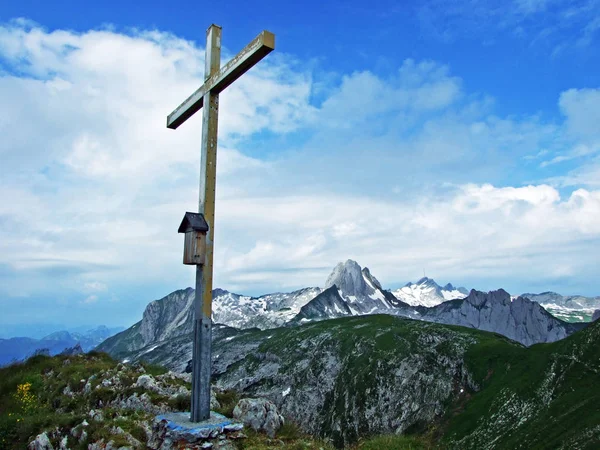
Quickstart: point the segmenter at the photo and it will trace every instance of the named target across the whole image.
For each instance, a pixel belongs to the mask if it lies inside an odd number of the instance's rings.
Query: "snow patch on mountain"
[[[449,283],[443,287],[440,286],[432,279],[424,277],[415,283],[408,283],[403,287],[392,292],[392,294],[400,300],[412,306],[419,306],[432,307],[440,304],[445,301],[465,298],[469,293],[465,288],[461,287],[456,288]]]

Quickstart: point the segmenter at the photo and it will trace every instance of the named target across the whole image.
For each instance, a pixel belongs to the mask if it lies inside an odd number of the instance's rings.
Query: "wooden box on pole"
[[[185,234],[184,245],[183,264],[190,265],[203,265],[205,261],[206,251],[206,234],[209,228],[207,223],[202,214],[196,213],[186,212],[177,232]]]

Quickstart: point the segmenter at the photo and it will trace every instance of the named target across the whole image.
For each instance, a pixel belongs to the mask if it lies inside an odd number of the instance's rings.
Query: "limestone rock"
[[[30,443],[28,447],[29,450],[54,450],[52,445],[46,433],[43,433],[36,436],[35,440]]]
[[[68,438],[69,437],[65,436],[61,439],[60,443],[59,450],[70,450],[68,446]]]
[[[80,343],[78,343],[73,347],[66,348],[59,354],[66,356],[74,356],[79,355],[84,353],[83,348],[82,348]]]
[[[87,433],[84,429],[90,424],[85,420],[83,420],[81,424],[78,425],[71,430],[71,435],[79,440],[79,442],[83,442],[87,437]]]
[[[153,376],[148,374],[144,374],[139,376],[134,386],[134,387],[138,387],[162,394],[162,390],[161,390]]]
[[[245,398],[240,400],[233,411],[233,415],[235,419],[240,421],[256,430],[264,430],[270,437],[274,437],[275,433],[284,423],[284,418],[279,414],[276,405],[268,400],[261,398]]]
[[[93,421],[102,422],[104,419],[103,414],[101,410],[96,410],[92,409],[88,414]]]
[[[340,262],[329,276],[325,284],[325,289],[336,285],[337,288],[350,295],[357,295],[364,294],[367,289],[367,285],[362,275],[361,268],[354,260],[348,260],[344,263]]]

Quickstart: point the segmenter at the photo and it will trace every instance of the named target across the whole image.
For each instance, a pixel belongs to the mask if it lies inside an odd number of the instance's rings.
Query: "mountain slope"
[[[346,301],[342,298],[336,285],[330,286],[301,308],[300,312],[294,317],[290,324],[302,323],[307,321],[322,320],[352,315],[353,313]]]
[[[220,388],[235,389],[245,396],[267,397],[277,404],[282,413],[301,425],[303,429],[319,436],[332,438],[338,446],[347,445],[363,436],[399,432],[422,432],[434,426],[443,436],[444,446],[455,449],[572,448],[595,448],[600,442],[600,335],[600,321],[560,342],[524,347],[497,334],[461,327],[404,319],[387,315],[371,315],[327,320],[298,326],[268,330],[222,330],[213,343],[213,378]],[[153,362],[179,351],[179,360],[173,368],[181,368],[191,355],[191,336],[180,336],[175,340],[152,346],[141,357]]]
[[[595,449],[600,447],[600,391],[597,387],[600,382],[600,323],[596,322],[585,329],[559,342],[534,346],[522,352],[509,351],[497,342],[491,340],[484,346],[476,346],[469,349],[466,355],[467,365],[481,386],[481,390],[462,406],[463,410],[451,419],[446,430],[446,441],[450,448],[507,449]]]

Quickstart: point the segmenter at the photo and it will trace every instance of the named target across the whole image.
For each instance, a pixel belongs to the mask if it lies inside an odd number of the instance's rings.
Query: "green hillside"
[[[564,340],[526,348],[499,335],[466,328],[377,315],[344,318],[273,330],[249,330],[230,334],[215,341],[215,384],[239,396],[263,396],[275,401],[288,422],[297,424],[303,431],[288,427],[281,436],[300,448],[328,448],[326,441],[339,448],[542,449],[600,449],[600,323],[595,323]],[[142,388],[133,386],[140,373],[155,373],[168,392],[177,392],[179,380],[160,374],[165,369],[134,364],[119,364],[101,353],[74,357],[35,357],[26,363],[0,369],[0,448],[23,448],[37,433],[58,428],[62,439],[94,409],[102,409],[106,421],[90,424],[88,437],[71,448],[84,448],[93,441],[124,438],[110,434],[116,424],[127,431],[126,438],[143,448],[144,430],[149,430],[153,414],[118,410],[120,400],[145,393]],[[148,402],[173,408],[187,407],[185,400],[172,393],[167,396],[149,392]],[[277,448],[277,442],[252,434],[239,448]],[[167,342],[140,353],[155,361],[176,343]]]
[[[600,322],[596,322],[585,329],[561,341],[549,344],[538,344],[527,349],[507,351],[506,346],[494,339],[488,339],[469,349],[465,360],[482,389],[449,419],[443,442],[452,448],[541,449],[571,448],[576,449],[596,449],[600,447],[600,356]]]
[[[230,342],[218,346],[220,353],[245,341],[261,341],[256,351],[244,357],[217,378],[225,385],[241,387],[246,394],[276,398],[288,387],[293,387],[283,403],[283,413],[305,419],[303,423],[313,434],[332,439],[337,446],[351,444],[362,437],[398,431],[425,434],[437,441],[440,447],[463,449],[506,448],[598,448],[600,444],[600,337],[600,323],[596,323],[566,339],[552,344],[541,344],[526,348],[499,335],[466,328],[421,322],[381,315],[343,318],[292,328],[247,333]],[[315,391],[322,391],[323,397],[315,401]]]

